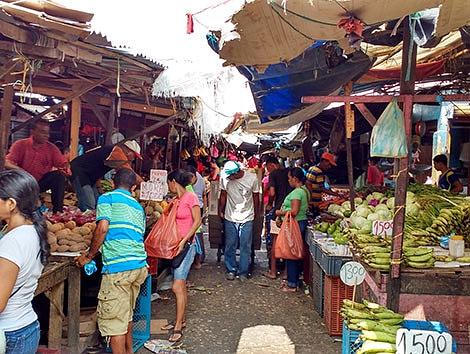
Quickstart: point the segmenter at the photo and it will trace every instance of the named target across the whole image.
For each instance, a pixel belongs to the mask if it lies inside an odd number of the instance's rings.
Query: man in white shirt
[[[219,201],[219,214],[224,221],[225,239],[225,249],[224,256],[228,280],[234,280],[238,272],[240,281],[246,281],[249,269],[252,245],[253,230],[253,221],[255,217],[255,213],[259,213],[260,208],[259,187],[259,183],[256,175],[241,169],[241,165],[233,161],[228,161],[225,165],[221,175],[221,193]],[[240,259],[238,268],[236,261],[236,252],[238,243],[240,250]]]

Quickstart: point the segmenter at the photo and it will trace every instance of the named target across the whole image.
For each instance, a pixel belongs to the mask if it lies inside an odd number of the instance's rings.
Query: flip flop
[[[173,322],[170,322],[166,325],[161,327],[161,330],[165,331],[169,331],[174,329],[175,325],[175,324],[174,320]],[[186,321],[184,321],[182,325],[183,330],[185,327],[186,329]]]
[[[280,290],[283,292],[290,293],[297,292],[297,288],[294,288],[290,287],[286,284],[287,285],[282,286]]]
[[[170,336],[168,340],[172,343],[176,343],[180,341],[183,337],[183,333],[182,330],[173,330],[171,335]],[[175,339],[173,338],[176,334],[177,338]]]
[[[275,275],[273,275],[269,272],[266,272],[262,273],[263,276],[269,279],[273,280],[277,279],[277,276]]]

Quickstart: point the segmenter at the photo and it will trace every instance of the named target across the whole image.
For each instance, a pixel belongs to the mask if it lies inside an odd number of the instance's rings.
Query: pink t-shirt
[[[180,199],[176,216],[176,221],[179,234],[183,237],[187,235],[194,221],[192,215],[192,208],[195,206],[199,207],[199,203],[198,198],[195,193],[190,192],[186,192]]]

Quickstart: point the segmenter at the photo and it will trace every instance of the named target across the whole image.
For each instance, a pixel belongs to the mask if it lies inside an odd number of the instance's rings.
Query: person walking
[[[201,224],[201,216],[198,198],[195,193],[187,191],[186,186],[190,185],[193,175],[187,171],[181,170],[176,170],[169,173],[167,179],[170,192],[174,193],[178,202],[176,217],[176,223],[178,232],[182,239],[179,246],[179,256],[182,252],[186,253],[181,261],[173,271],[173,280],[172,289],[176,297],[176,320],[167,325],[162,327],[162,330],[167,330],[172,331],[169,338],[169,342],[177,342],[181,340],[183,336],[183,330],[186,326],[185,313],[188,300],[186,280],[188,276],[196,254],[196,245],[195,234]]]
[[[103,264],[102,272],[103,276],[98,296],[97,319],[98,326],[102,336],[110,338],[110,343],[113,354],[125,354],[132,353],[132,325],[133,313],[140,288],[147,276],[147,257],[144,247],[143,237],[145,230],[145,212],[141,205],[132,197],[131,192],[136,184],[136,174],[131,169],[119,169],[114,177],[115,190],[99,196],[96,213],[97,226],[88,252],[84,253],[76,259],[77,266],[82,267],[93,259],[101,249]]]
[[[57,146],[49,142],[50,128],[48,123],[44,121],[37,121],[32,126],[30,137],[16,141],[11,147],[8,154],[5,159],[5,169],[23,169],[32,175],[37,180],[41,193],[51,189],[51,199],[54,213],[58,213],[63,211],[64,196],[66,184],[66,170],[68,167],[68,162]]]
[[[7,223],[6,234],[0,238],[0,277],[1,281],[0,292],[0,336],[4,331],[6,342],[6,354],[36,354],[40,337],[39,323],[31,303],[38,284],[38,280],[47,261],[50,251],[47,239],[47,228],[44,220],[38,210],[39,200],[39,185],[33,176],[21,170],[0,171],[0,220]]]
[[[234,161],[228,161],[225,165],[222,172],[221,187],[221,192],[219,200],[219,216],[224,220],[225,240],[225,250],[224,255],[227,272],[226,276],[227,280],[234,280],[238,272],[240,281],[245,281],[248,277],[252,247],[253,221],[256,213],[260,212],[259,182],[256,175],[242,170],[240,164]],[[236,261],[236,252],[238,243],[240,250],[240,259],[238,268]]]
[[[191,183],[185,188],[191,192],[195,193],[198,198],[200,209],[201,221],[204,213],[204,197],[206,189],[206,184],[204,179],[198,171],[194,165],[188,165],[187,171],[192,175]],[[196,247],[197,251],[194,262],[194,269],[201,269],[203,263],[205,258],[205,251],[203,233],[201,228],[199,228],[196,233]]]
[[[307,213],[310,196],[309,192],[305,185],[306,178],[304,173],[301,168],[296,167],[289,171],[288,177],[289,179],[289,185],[293,188],[292,192],[288,194],[283,203],[281,209],[276,210],[276,216],[284,217],[289,212],[297,221],[303,238],[305,241],[305,234],[307,227]],[[301,271],[302,260],[286,260],[287,276],[287,284],[283,284],[282,291],[287,292],[296,292],[299,285],[299,278]]]

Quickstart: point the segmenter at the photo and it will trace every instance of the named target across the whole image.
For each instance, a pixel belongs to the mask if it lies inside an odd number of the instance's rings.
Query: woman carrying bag
[[[294,220],[291,221],[299,223],[298,224],[302,238],[305,239],[305,233],[307,226],[307,213],[310,195],[305,185],[306,178],[302,169],[297,167],[290,170],[288,174],[288,179],[290,186],[294,189],[285,199],[280,210],[276,210],[276,216],[284,217],[289,213]],[[286,259],[287,277],[287,284],[282,285],[281,290],[285,292],[296,292],[299,285],[299,278],[301,271],[302,259]]]
[[[39,200],[39,187],[35,179],[28,173],[22,170],[10,170],[0,172],[0,220],[7,223],[5,234],[0,237],[0,277],[1,281],[0,292],[0,346],[5,343],[7,348],[0,348],[0,352],[8,354],[34,354],[37,350],[40,336],[39,325],[36,314],[33,309],[31,302],[44,266],[50,253],[45,222],[38,210]]]
[[[177,202],[176,219],[176,227],[181,239],[176,257],[172,259],[173,277],[174,277],[172,289],[176,297],[176,321],[166,326],[162,327],[163,330],[168,330],[172,331],[168,341],[172,342],[176,342],[180,341],[183,335],[182,330],[186,326],[185,315],[185,311],[187,303],[187,291],[186,280],[195,257],[196,253],[195,234],[201,224],[201,215],[198,198],[195,194],[186,190],[186,186],[191,183],[192,177],[190,173],[183,170],[175,170],[170,173],[167,179],[170,192],[176,194],[175,202]]]

